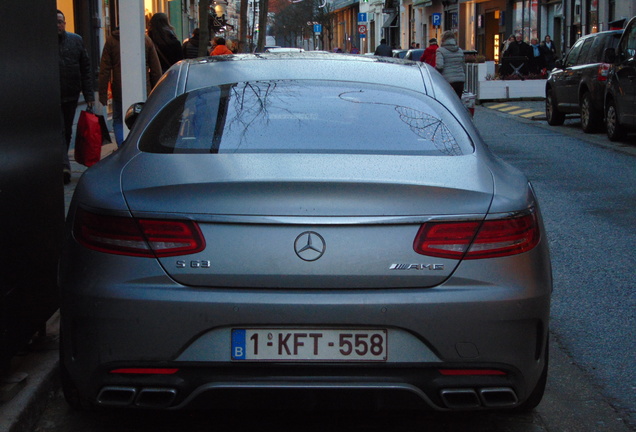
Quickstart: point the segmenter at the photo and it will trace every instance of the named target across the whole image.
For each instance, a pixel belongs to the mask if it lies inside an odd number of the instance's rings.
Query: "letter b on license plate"
[[[267,361],[386,361],[388,338],[386,329],[365,329],[359,330],[325,329],[232,329],[232,360]]]

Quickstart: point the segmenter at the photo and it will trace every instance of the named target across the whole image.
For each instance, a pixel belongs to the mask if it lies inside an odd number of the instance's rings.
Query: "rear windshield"
[[[416,92],[387,86],[327,81],[261,81],[238,83],[199,89],[180,96],[165,106],[146,129],[140,142],[140,151],[155,153],[330,153],[440,155],[454,156],[472,153],[473,149],[471,141],[457,120],[441,105],[431,98]]]

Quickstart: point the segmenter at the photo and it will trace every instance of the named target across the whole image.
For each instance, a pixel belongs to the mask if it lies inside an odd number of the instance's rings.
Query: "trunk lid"
[[[413,251],[413,241],[421,224],[432,218],[484,218],[493,196],[492,174],[475,156],[445,157],[355,155],[231,154],[187,155],[142,153],[130,161],[122,175],[123,194],[134,217],[184,219],[196,220],[206,240],[206,249],[197,254],[159,259],[165,270],[178,282],[188,285],[213,287],[278,288],[397,288],[434,286],[444,281],[457,265],[459,261],[426,257]]]

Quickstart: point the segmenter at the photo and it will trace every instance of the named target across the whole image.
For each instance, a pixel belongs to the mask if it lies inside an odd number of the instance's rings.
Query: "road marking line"
[[[535,111],[527,114],[521,115],[521,117],[528,118],[541,115],[545,115],[545,113],[541,111]]]
[[[530,112],[531,111],[533,110],[526,108],[525,109],[521,109],[516,111],[507,112],[510,114],[517,115]]]
[[[518,106],[509,106],[507,107],[498,109],[500,110],[498,111],[505,112],[511,111],[516,109],[520,109],[520,107]]]
[[[504,103],[500,104],[492,105],[488,106],[489,109],[497,109],[499,108],[508,106],[508,104]]]

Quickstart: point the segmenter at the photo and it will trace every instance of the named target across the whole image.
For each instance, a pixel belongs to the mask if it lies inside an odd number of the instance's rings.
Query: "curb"
[[[59,310],[49,320],[46,325],[46,335],[33,340],[25,351],[15,356],[9,373],[26,375],[23,386],[17,394],[8,401],[0,403],[0,431],[11,432],[24,432],[31,431],[46,407],[51,396],[60,386],[60,380],[58,375],[59,355]]]

